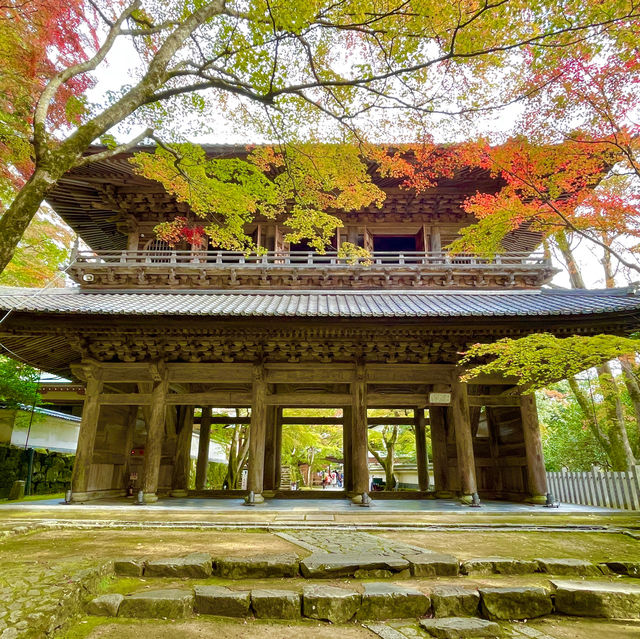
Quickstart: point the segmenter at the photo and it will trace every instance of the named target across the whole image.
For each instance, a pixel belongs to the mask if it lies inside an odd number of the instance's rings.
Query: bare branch
[[[153,128],[147,128],[141,133],[133,138],[129,141],[121,144],[111,149],[106,150],[102,152],[90,155],[83,156],[76,164],[76,166],[82,166],[106,159],[127,151],[136,146],[143,140],[146,138],[153,138]]]

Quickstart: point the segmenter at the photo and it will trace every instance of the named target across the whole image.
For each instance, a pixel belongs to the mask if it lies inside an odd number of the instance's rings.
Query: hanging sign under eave
[[[439,392],[433,392],[429,394],[429,405],[450,405],[451,401],[451,393]]]

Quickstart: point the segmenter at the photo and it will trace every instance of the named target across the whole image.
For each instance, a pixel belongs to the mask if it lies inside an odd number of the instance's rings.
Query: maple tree
[[[112,156],[146,138],[173,150],[173,128],[182,124],[197,132],[220,117],[258,138],[276,140],[279,148],[295,149],[298,140],[363,143],[366,129],[378,135],[414,135],[430,127],[424,117],[461,114],[481,116],[507,103],[527,98],[533,90],[522,82],[516,70],[530,59],[538,61],[594,42],[587,55],[594,56],[602,38],[632,30],[640,14],[633,1],[586,3],[575,0],[476,2],[472,0],[375,3],[370,0],[350,0],[339,3],[253,0],[249,2],[202,1],[198,2],[87,0],[86,4],[33,0],[22,3],[12,0],[1,10],[0,39],[9,52],[10,69],[22,71],[18,46],[23,35],[31,29],[36,19],[21,6],[45,7],[56,20],[70,12],[62,24],[44,21],[34,44],[36,79],[20,96],[20,109],[16,111],[17,97],[10,96],[1,109],[20,121],[9,127],[16,140],[5,146],[6,177],[24,179],[0,220],[0,270],[5,267],[28,224],[51,189],[66,171]],[[124,39],[136,53],[131,76],[94,103],[83,92]],[[319,188],[314,201],[305,203],[302,190],[293,190],[297,203],[308,215],[292,215],[292,237],[326,233],[335,220],[325,218]],[[339,178],[327,165],[316,173],[325,195],[337,189]],[[376,196],[365,182],[358,193],[344,189],[345,199],[362,202]],[[239,220],[221,215],[222,223],[211,227],[223,243],[231,240],[223,224]],[[115,134],[136,125],[141,132],[118,144]],[[108,145],[102,152],[85,154],[90,144],[99,138]],[[294,187],[267,187],[267,202]],[[67,30],[79,45],[64,50]],[[301,154],[291,160],[287,152],[287,166],[302,166]],[[201,172],[220,170],[201,163]]]

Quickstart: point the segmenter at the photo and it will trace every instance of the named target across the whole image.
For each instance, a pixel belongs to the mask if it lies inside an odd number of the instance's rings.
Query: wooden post
[[[123,445],[123,453],[125,457],[124,472],[123,482],[124,484],[124,488],[127,489],[130,483],[130,476],[131,470],[130,466],[131,457],[131,453],[133,445],[139,409],[139,406],[133,405],[129,407],[127,423],[127,430]]]
[[[261,364],[256,364],[253,369],[252,397],[248,468],[247,488],[254,493],[255,502],[265,501],[262,495],[264,472],[266,424],[266,407],[267,385],[265,378],[264,369]]]
[[[477,492],[475,465],[469,410],[467,390],[467,384],[456,380],[452,384],[452,401],[451,412],[456,443],[461,498],[463,502],[470,503],[472,495]]]
[[[205,490],[208,471],[210,441],[211,423],[211,406],[202,406],[202,416],[200,425],[199,444],[198,455],[196,469],[196,475],[195,486],[196,490]]]
[[[352,444],[353,412],[351,406],[343,407],[343,458],[344,462],[343,467],[343,486],[346,493],[353,492],[353,484],[352,461],[353,455]]]
[[[548,490],[539,424],[535,396],[534,394],[521,395],[521,401],[520,405],[527,466],[527,490],[529,494],[528,502],[545,503]]]
[[[92,461],[100,410],[100,396],[103,386],[101,369],[91,366],[83,366],[74,369],[74,373],[86,381],[86,389],[78,440],[71,482],[72,500],[80,502],[91,498],[88,488],[89,472]]]
[[[276,407],[275,430],[275,444],[274,448],[275,462],[275,466],[274,470],[275,476],[275,489],[279,490],[281,486],[281,478],[282,474],[281,469],[282,441],[283,415],[283,407]],[[290,485],[285,488],[289,489]]]
[[[266,409],[266,425],[264,463],[264,471],[263,484],[264,490],[273,491],[279,489],[279,480],[276,479],[276,439],[278,407],[269,405]]]
[[[168,382],[163,368],[158,379],[154,380],[152,392],[152,401],[147,428],[147,434],[145,446],[142,483],[143,499],[147,504],[157,501],[158,482],[164,435],[164,425],[166,413],[166,399],[168,388]]]
[[[351,442],[352,454],[351,459],[352,463],[353,499],[355,503],[360,503],[363,493],[368,493],[370,489],[368,462],[368,432],[367,409],[367,387],[364,364],[358,363],[356,367],[355,380],[352,384],[352,438]]]
[[[451,488],[449,480],[447,446],[446,407],[442,406],[431,406],[429,409],[429,415],[431,436],[435,491],[438,497],[451,497]]]
[[[426,443],[426,434],[424,408],[414,408],[414,425],[416,444],[416,452],[419,490],[425,492],[429,490],[428,457],[428,453]]]
[[[179,425],[180,429],[177,436],[173,472],[171,497],[186,497],[188,493],[190,472],[191,468],[191,447],[193,431],[194,406],[181,406],[179,416]]]

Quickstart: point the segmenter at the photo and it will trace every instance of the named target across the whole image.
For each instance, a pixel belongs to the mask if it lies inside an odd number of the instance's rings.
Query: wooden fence
[[[548,488],[555,500],[566,503],[580,504],[630,510],[640,510],[640,465],[636,465],[630,472],[606,472],[594,466],[590,472],[571,472],[564,469],[560,472],[547,472]]]

